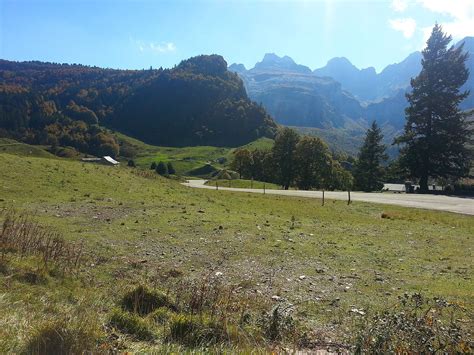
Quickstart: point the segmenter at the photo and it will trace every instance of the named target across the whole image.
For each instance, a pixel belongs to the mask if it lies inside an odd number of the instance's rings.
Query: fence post
[[[263,184],[263,191],[264,195],[266,192],[265,187],[266,189],[265,181]]]
[[[216,190],[218,190],[218,181],[216,179]]]
[[[253,187],[253,176],[251,179],[251,190]]]
[[[325,191],[323,188],[322,193],[322,206],[324,206],[325,202]]]
[[[352,203],[351,202],[350,190],[348,190],[348,205]]]

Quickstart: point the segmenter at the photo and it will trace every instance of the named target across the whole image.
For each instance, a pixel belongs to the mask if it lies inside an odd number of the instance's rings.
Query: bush
[[[464,327],[462,319],[469,319],[469,312],[457,304],[449,303],[440,299],[426,299],[419,294],[410,295],[406,294],[400,298],[400,304],[394,309],[385,311],[365,320],[355,339],[355,353],[452,353],[474,353],[474,343],[468,331]]]
[[[168,174],[168,172],[167,165],[160,161],[156,167],[156,171],[158,174],[163,176]]]
[[[128,160],[127,166],[130,167],[136,167],[136,165],[134,161],[135,160]]]
[[[157,165],[156,162],[152,162],[150,166],[150,170],[156,170]]]
[[[138,340],[150,340],[154,339],[154,334],[149,328],[147,323],[141,318],[138,315],[125,312],[119,310],[115,310],[112,314],[110,318],[109,325],[116,328],[122,332],[134,336]]]
[[[150,290],[144,286],[141,285],[130,291],[124,295],[121,301],[121,307],[125,310],[143,315],[150,313],[156,309],[161,307],[165,307],[169,309],[175,310],[175,306],[170,300],[168,296],[158,291]]]
[[[167,164],[167,168],[168,174],[172,175],[176,174],[176,171],[173,166],[171,162],[168,162]]]

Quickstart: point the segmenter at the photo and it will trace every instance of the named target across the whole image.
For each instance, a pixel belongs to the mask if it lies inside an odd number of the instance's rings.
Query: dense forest
[[[185,61],[173,69],[143,70],[116,70],[85,66],[36,62],[12,62],[0,59],[0,135],[17,139],[30,143],[72,147],[84,153],[116,156],[119,152],[119,147],[113,135],[105,127],[124,131],[152,144],[177,146],[194,145],[237,145],[244,144],[262,136],[273,136],[277,126],[263,108],[250,101],[247,97],[241,81],[236,74],[227,71],[227,64],[221,56],[213,55],[196,57]]]

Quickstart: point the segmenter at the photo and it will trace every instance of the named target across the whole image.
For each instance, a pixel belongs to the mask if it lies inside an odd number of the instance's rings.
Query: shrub
[[[149,328],[148,324],[141,318],[138,315],[125,312],[119,310],[115,310],[112,314],[110,318],[109,325],[116,328],[122,332],[134,336],[138,340],[150,340],[154,339],[154,334]]]
[[[151,312],[160,307],[165,307],[174,310],[175,307],[170,300],[168,296],[160,292],[149,289],[141,285],[126,293],[121,300],[121,304],[122,308],[131,312],[137,313],[141,315],[145,315]]]
[[[161,162],[160,161],[156,167],[156,171],[158,174],[163,176],[168,174],[168,172],[167,165],[165,163]]]
[[[263,314],[259,322],[264,334],[266,338],[272,341],[281,341],[290,337],[294,333],[296,328],[294,319],[292,318],[293,306],[290,304],[286,305],[280,304],[276,304],[270,311]]]
[[[176,174],[176,171],[173,166],[171,162],[168,162],[167,165],[168,174],[172,175]]]
[[[130,167],[136,167],[136,165],[134,161],[135,160],[128,160],[127,166]]]
[[[460,306],[440,299],[426,299],[419,294],[409,295],[405,294],[395,308],[375,315],[371,318],[365,319],[365,323],[360,328],[354,341],[355,353],[472,353],[474,349],[474,343],[469,333],[464,327],[462,319],[469,317],[467,310]]]
[[[157,165],[156,162],[152,162],[150,166],[150,170],[156,170]]]

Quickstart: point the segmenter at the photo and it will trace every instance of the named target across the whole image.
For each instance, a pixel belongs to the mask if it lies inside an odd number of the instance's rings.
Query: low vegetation
[[[66,245],[77,247],[83,243],[80,261],[72,271],[59,272],[53,257],[44,268],[43,254],[35,249],[22,254],[20,247],[2,247],[0,266],[0,317],[3,322],[0,332],[0,352],[35,352],[39,353],[120,351],[179,352],[203,349],[210,351],[282,351],[286,349],[330,349],[335,350],[394,349],[406,333],[395,329],[417,319],[428,322],[432,314],[426,312],[432,302],[412,317],[399,305],[399,297],[421,293],[427,301],[436,297],[466,310],[454,317],[456,327],[451,323],[447,306],[433,324],[446,345],[448,333],[460,338],[443,349],[473,352],[470,340],[474,325],[470,316],[474,308],[472,273],[473,221],[469,216],[358,202],[348,205],[342,201],[326,201],[325,206],[311,199],[186,188],[147,169],[102,166],[72,161],[0,153],[0,164],[9,168],[0,170],[0,203],[2,226],[13,209],[28,222],[13,225],[36,225],[37,234],[52,233],[61,237]],[[391,340],[374,345],[368,333],[385,340],[385,329]],[[54,334],[61,334],[59,344]]]

